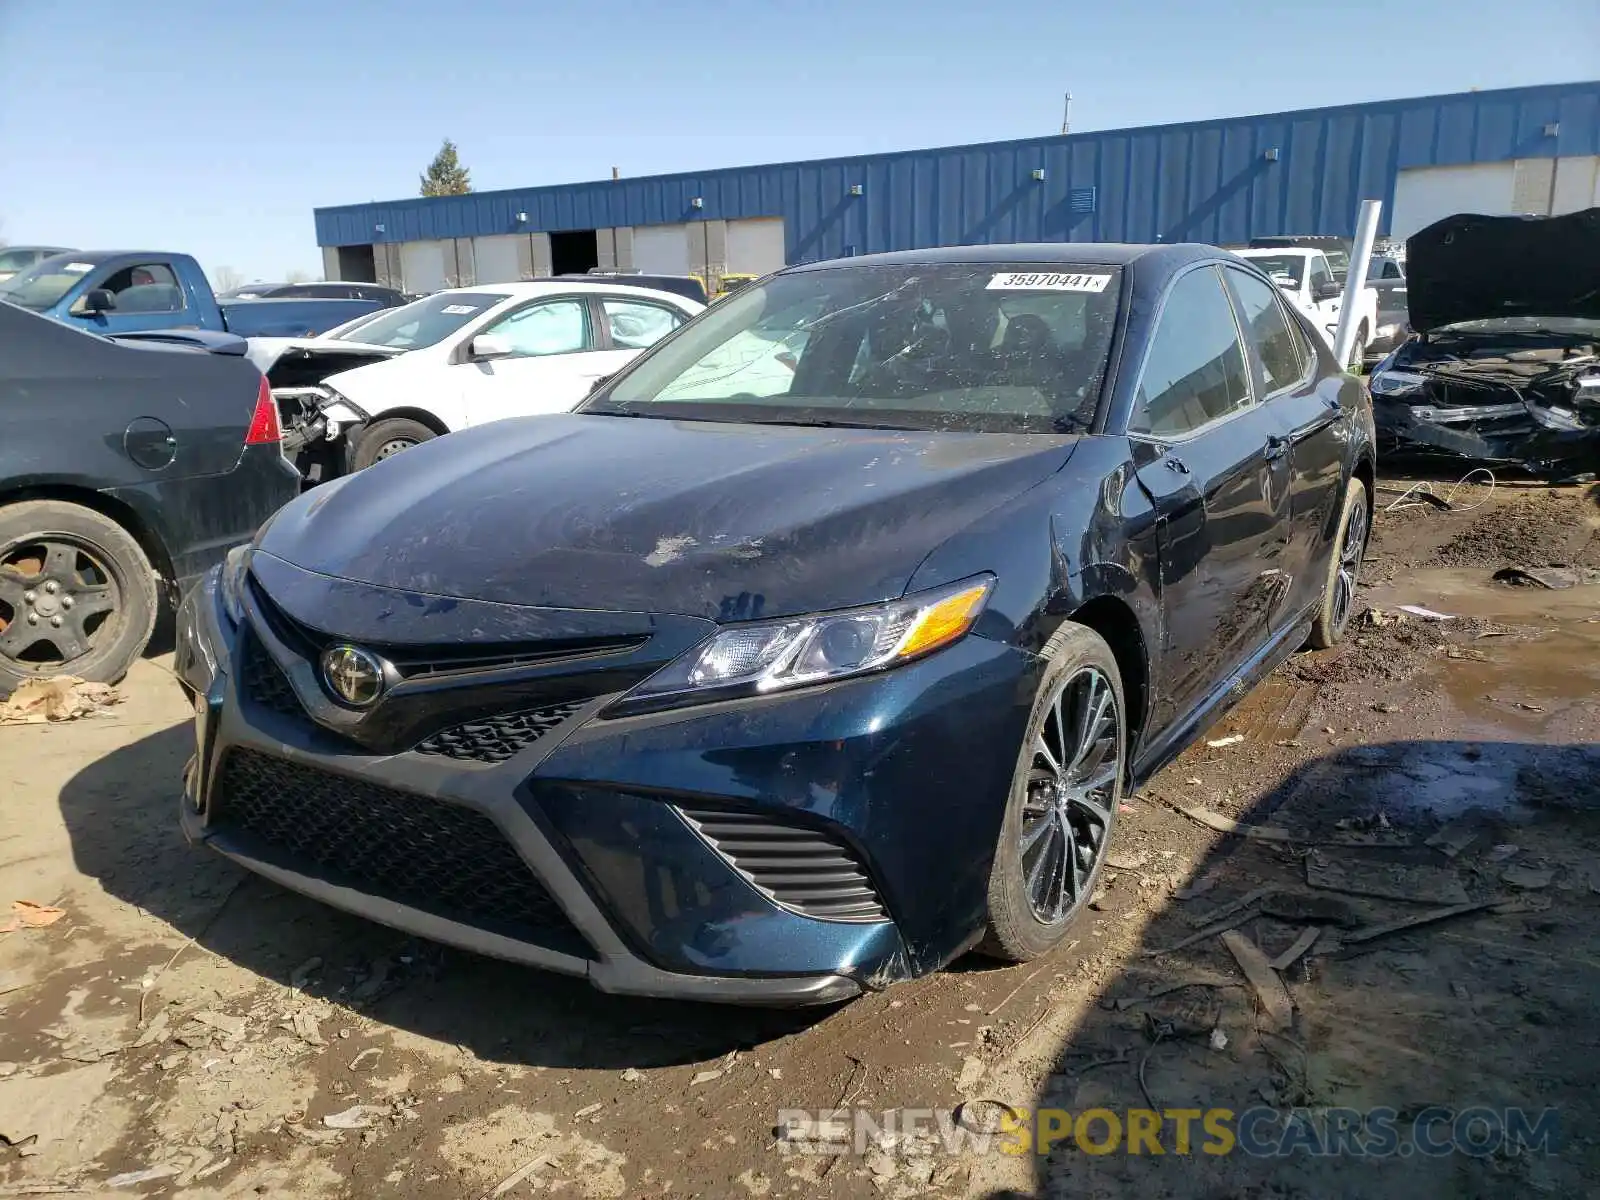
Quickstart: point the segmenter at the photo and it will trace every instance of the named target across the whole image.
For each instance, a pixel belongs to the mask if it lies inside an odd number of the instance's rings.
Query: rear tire
[[[127,530],[103,514],[74,503],[52,500],[23,502],[0,507],[0,696],[28,679],[70,674],[94,682],[117,683],[144,651],[153,631],[159,607],[155,576],[148,557]]]
[[[1336,536],[1331,547],[1321,601],[1306,645],[1314,649],[1325,649],[1337,644],[1342,638],[1354,609],[1355,593],[1371,527],[1369,499],[1365,485],[1359,478],[1351,478],[1347,485]]]
[[[1364,320],[1356,331],[1356,335],[1350,350],[1350,360],[1347,365],[1348,372],[1358,375],[1362,373],[1365,363],[1366,348],[1369,338],[1369,332],[1367,324]]]
[[[1113,652],[1101,636],[1089,627],[1067,622],[1043,650],[1049,661],[1030,714],[996,848],[988,893],[988,930],[979,952],[1011,962],[1029,961],[1057,946],[1089,903],[1105,860],[1123,790],[1126,753],[1126,711],[1121,680]]]
[[[409,418],[384,418],[367,425],[357,437],[351,456],[351,471],[358,471],[386,458],[436,437],[435,431],[420,422]]]

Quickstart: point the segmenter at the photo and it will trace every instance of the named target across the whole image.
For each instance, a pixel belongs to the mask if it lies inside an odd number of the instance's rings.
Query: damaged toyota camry
[[[1093,894],[1124,794],[1172,758],[1252,683],[1302,644],[1331,645],[1348,622],[1371,514],[1373,428],[1365,393],[1264,275],[1209,246],[998,245],[902,253],[793,267],[741,289],[656,345],[571,413],[509,420],[455,433],[300,496],[190,597],[180,617],[178,669],[197,707],[197,750],[186,771],[180,817],[187,836],[288,887],[391,926],[505,959],[584,977],[607,992],[761,1004],[829,1003],[934,970],[970,948],[1019,962],[1055,947]]]
[[[1407,240],[1409,322],[1421,335],[1405,343],[1374,369],[1371,385],[1380,443],[1386,450],[1449,454],[1484,462],[1512,464],[1546,476],[1570,476],[1600,468],[1600,207],[1554,218],[1457,215],[1438,222]]]

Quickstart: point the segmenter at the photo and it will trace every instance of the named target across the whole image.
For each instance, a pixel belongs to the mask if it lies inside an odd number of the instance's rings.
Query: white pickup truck
[[[1336,280],[1325,254],[1320,249],[1297,247],[1246,248],[1235,252],[1250,261],[1272,279],[1282,291],[1322,332],[1331,346],[1338,328],[1345,285]],[[1367,356],[1367,348],[1378,326],[1378,292],[1370,286],[1363,288],[1358,298],[1357,326],[1347,366],[1358,372]]]

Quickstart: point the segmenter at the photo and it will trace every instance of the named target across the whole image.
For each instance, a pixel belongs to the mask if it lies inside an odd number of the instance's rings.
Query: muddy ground
[[[1297,655],[1125,808],[1104,893],[1056,954],[1005,970],[974,957],[938,975],[825,1012],[758,1012],[615,1000],[570,981],[431,946],[320,907],[183,846],[174,821],[178,776],[192,744],[185,705],[159,654],[138,665],[111,716],[67,725],[0,729],[0,921],[14,899],[63,907],[55,923],[0,935],[0,1138],[0,1194],[391,1197],[745,1195],[1290,1197],[1581,1196],[1599,1187],[1600,949],[1600,585],[1545,592],[1491,582],[1505,565],[1600,567],[1600,499],[1593,490],[1508,484],[1459,491],[1449,512],[1425,503],[1379,513],[1359,626],[1338,650]],[[1406,1138],[1389,1157],[1178,1153],[1169,1123],[1162,1154],[1088,1153],[1067,1138],[1046,1155],[938,1148],[919,1135],[838,1154],[801,1154],[772,1135],[780,1108],[930,1109],[945,1122],[964,1099],[961,1122],[984,1129],[1009,1105],[1091,1110],[1392,1108],[1401,1126],[1429,1108],[1559,1110],[1557,1153],[1409,1154]],[[1267,956],[1312,943],[1259,999],[1215,929],[1228,924]],[[1466,901],[1497,904],[1385,935],[1384,924]],[[1247,823],[1257,836],[1216,832],[1181,809]],[[1448,622],[1398,614],[1406,602],[1454,615]],[[1397,501],[1408,480],[1384,484],[1379,509]],[[1186,980],[1191,985],[1141,1003],[1150,990]],[[1443,829],[1454,857],[1425,841]]]

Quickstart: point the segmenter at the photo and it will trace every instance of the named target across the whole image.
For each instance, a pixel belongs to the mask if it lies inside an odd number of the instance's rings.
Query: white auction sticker
[[[93,269],[93,264],[87,263],[72,262],[67,264],[62,268],[65,272],[79,274],[87,272]]]
[[[1037,272],[1015,272],[994,275],[987,286],[987,290],[1027,290],[1066,291],[1096,293],[1102,292],[1110,281],[1111,275],[1101,274]]]
[[[440,310],[442,314],[457,315],[469,315],[479,310],[475,306],[452,304],[444,307]]]

